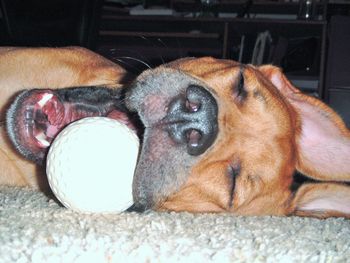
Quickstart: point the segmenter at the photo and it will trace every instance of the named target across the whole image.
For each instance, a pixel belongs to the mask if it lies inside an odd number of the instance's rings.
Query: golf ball
[[[88,117],[75,122],[69,125],[63,130],[58,135],[53,142],[48,153],[46,165],[46,171],[50,187],[57,198],[64,206],[76,211],[90,213],[109,213],[122,212],[133,204],[132,192],[132,184],[133,176],[137,160],[139,148],[139,141],[134,131],[121,122],[113,119],[102,117]]]

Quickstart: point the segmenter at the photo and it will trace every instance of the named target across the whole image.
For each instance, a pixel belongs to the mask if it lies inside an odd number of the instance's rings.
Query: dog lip
[[[145,208],[147,207],[139,203],[135,203],[127,209],[124,211],[129,212],[143,213],[145,212],[150,209]]]

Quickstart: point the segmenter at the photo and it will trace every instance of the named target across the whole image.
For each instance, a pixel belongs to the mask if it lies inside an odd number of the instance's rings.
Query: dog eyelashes
[[[229,165],[227,169],[227,174],[229,181],[229,194],[230,198],[229,203],[229,207],[232,208],[234,199],[234,194],[236,186],[236,180],[240,173],[240,164],[238,163],[233,165],[231,164]]]
[[[235,92],[233,92],[237,95],[235,97],[237,98],[239,102],[243,102],[246,98],[248,94],[245,88],[245,84],[244,73],[243,75],[244,68],[241,68],[240,71],[237,82],[235,89]]]

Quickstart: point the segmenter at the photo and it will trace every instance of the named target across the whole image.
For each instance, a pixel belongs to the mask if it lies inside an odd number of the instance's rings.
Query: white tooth
[[[42,108],[53,96],[53,94],[44,94],[41,100],[36,103]]]
[[[50,145],[50,143],[45,139],[47,138],[45,134],[42,132],[38,134],[34,137],[45,147],[51,146]]]

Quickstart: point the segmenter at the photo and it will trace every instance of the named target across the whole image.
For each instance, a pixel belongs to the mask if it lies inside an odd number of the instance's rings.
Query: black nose
[[[188,87],[184,96],[176,97],[169,105],[167,114],[163,121],[170,136],[175,142],[187,145],[187,152],[191,155],[199,155],[205,152],[212,144],[217,136],[218,130],[217,118],[218,112],[218,107],[215,99],[207,90],[202,87],[194,85]]]

